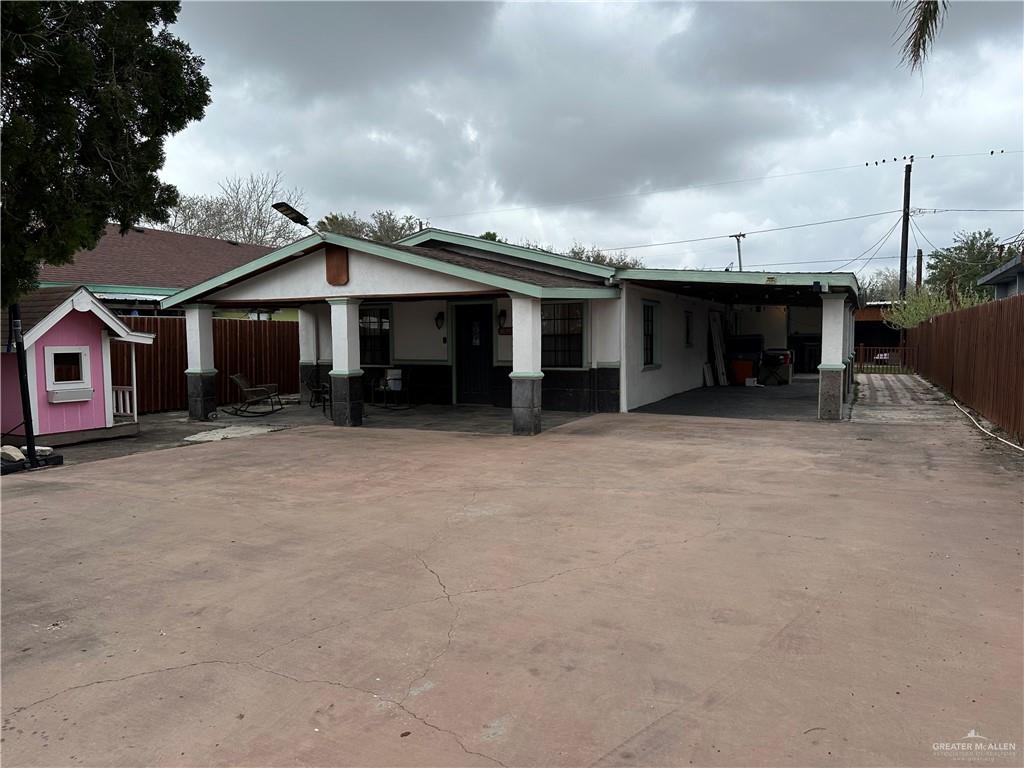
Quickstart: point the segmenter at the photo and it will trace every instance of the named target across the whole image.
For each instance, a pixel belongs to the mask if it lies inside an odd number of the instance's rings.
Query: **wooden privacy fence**
[[[224,319],[213,319],[214,366],[217,370],[218,404],[238,402],[239,391],[229,378],[231,374],[244,373],[254,383],[277,383],[284,394],[297,393],[299,389],[299,369],[298,326],[297,322]],[[134,330],[156,333],[153,345],[136,345],[137,391],[139,413],[188,409],[185,370],[187,366],[185,321],[183,317],[123,317],[126,324]],[[111,347],[112,381],[120,386],[131,382],[131,351],[128,344],[114,343]]]
[[[907,331],[907,347],[917,347],[915,371],[949,393],[958,402],[975,410],[1020,441],[1024,438],[1024,294],[937,316]]]

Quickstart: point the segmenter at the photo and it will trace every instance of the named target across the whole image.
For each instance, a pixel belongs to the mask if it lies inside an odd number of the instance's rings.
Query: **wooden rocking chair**
[[[244,374],[235,374],[229,377],[240,389],[242,396],[240,403],[227,408],[226,412],[236,416],[245,417],[265,416],[281,411],[284,407],[279,394],[277,384],[262,384],[253,386]]]

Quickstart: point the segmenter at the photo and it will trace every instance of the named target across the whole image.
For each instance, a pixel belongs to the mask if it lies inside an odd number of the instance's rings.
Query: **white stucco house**
[[[312,235],[162,300],[163,308],[182,307],[186,313],[190,416],[203,419],[215,410],[212,320],[214,309],[298,308],[302,379],[315,369],[331,382],[333,422],[339,425],[361,425],[367,383],[387,369],[400,369],[419,401],[457,405],[477,403],[508,407],[514,434],[535,434],[541,430],[542,409],[624,412],[704,384],[705,363],[712,360],[709,326],[720,325],[732,332],[763,335],[766,346],[795,348],[798,364],[820,375],[818,415],[823,419],[839,419],[852,382],[853,316],[860,290],[855,275],[842,273],[782,273],[612,268],[542,251],[436,229],[426,229],[391,245],[333,234]]]

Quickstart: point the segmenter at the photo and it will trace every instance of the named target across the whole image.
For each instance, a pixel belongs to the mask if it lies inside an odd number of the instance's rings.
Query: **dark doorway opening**
[[[492,306],[488,304],[473,304],[455,307],[455,356],[456,400],[457,404],[488,404],[492,403],[491,381],[493,366]]]

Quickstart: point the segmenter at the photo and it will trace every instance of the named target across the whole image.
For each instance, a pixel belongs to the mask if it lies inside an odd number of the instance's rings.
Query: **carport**
[[[619,271],[616,275],[623,287],[625,328],[644,328],[643,316],[649,319],[658,353],[649,352],[650,344],[624,336],[623,409],[659,413],[777,419],[841,419],[852,396],[853,314],[858,304],[859,285],[853,274],[813,273],[717,272],[708,271],[636,269]],[[721,377],[715,372],[715,386],[705,386],[704,364],[716,361],[710,327],[720,325],[725,347],[740,339],[758,341],[762,347],[789,350],[794,374],[790,384],[764,387],[722,386]]]

